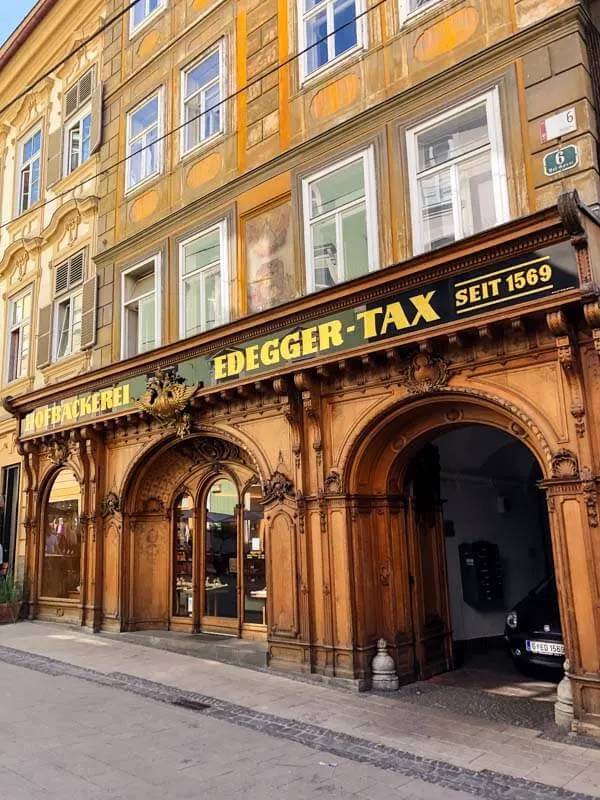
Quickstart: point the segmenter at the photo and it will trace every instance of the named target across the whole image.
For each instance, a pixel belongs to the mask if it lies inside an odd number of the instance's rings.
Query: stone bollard
[[[571,729],[574,718],[573,700],[572,689],[568,673],[570,668],[570,664],[568,659],[566,659],[563,666],[565,673],[557,688],[557,697],[554,708],[555,722],[559,727]]]
[[[389,654],[387,650],[387,641],[382,638],[377,641],[377,653],[372,662],[372,688],[381,691],[393,691],[399,689],[399,681],[393,659]]]

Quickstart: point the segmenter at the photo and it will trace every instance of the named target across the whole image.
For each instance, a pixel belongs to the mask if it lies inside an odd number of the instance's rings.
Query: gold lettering
[[[297,358],[301,355],[300,340],[300,332],[296,332],[287,335],[282,339],[280,349],[281,355],[284,360],[290,360]]]
[[[105,411],[113,408],[113,389],[109,389],[101,392],[100,397],[100,411]]]
[[[35,411],[35,424],[36,428],[41,429],[44,427],[44,415],[43,410],[39,409]]]
[[[245,351],[246,355],[246,367],[247,371],[251,371],[257,369],[260,365],[258,361],[258,353],[259,349],[258,345],[253,345],[248,347],[247,347]]]
[[[71,421],[79,416],[79,400],[75,400],[70,402],[63,404],[62,411],[62,422]]]
[[[115,387],[113,391],[113,408],[117,408],[123,405],[123,391],[122,387]]]
[[[383,308],[381,307],[376,308],[357,313],[356,315],[356,319],[363,322],[363,337],[369,339],[377,336],[378,331],[377,330],[376,319],[379,314],[383,313]]]
[[[273,339],[266,342],[261,346],[260,353],[260,361],[266,366],[274,365],[278,364],[280,360],[279,346],[279,342],[277,339]]]
[[[23,429],[25,433],[33,432],[35,428],[35,413],[31,412],[25,417]]]
[[[327,350],[331,347],[339,346],[343,345],[342,326],[342,322],[338,320],[333,320],[333,321],[321,324],[318,327],[319,343],[319,350],[323,351]]]
[[[244,367],[245,360],[244,355],[241,351],[233,351],[227,354],[227,376],[230,377],[238,375]]]
[[[61,420],[62,411],[60,406],[53,406],[51,410],[51,424],[53,425],[60,424]]]
[[[472,303],[480,301],[482,299],[481,294],[480,285],[474,285],[469,287],[469,301]]]
[[[302,330],[302,354],[305,355],[313,354],[318,352],[317,337],[317,326]]]
[[[122,388],[122,400],[121,405],[129,405],[130,401],[130,386],[129,384],[125,384]]]
[[[215,374],[215,379],[219,380],[227,377],[227,372],[226,365],[227,355],[221,355],[212,360],[213,362]]]
[[[394,302],[387,306],[385,315],[382,323],[381,330],[382,335],[386,333],[390,325],[393,325],[398,331],[411,326],[400,302]]]
[[[91,396],[91,401],[92,413],[97,413],[100,409],[100,394],[97,392]]]
[[[456,307],[460,307],[465,305],[468,301],[468,292],[466,288],[461,288],[456,291],[455,297],[455,301]]]
[[[410,300],[417,312],[410,326],[416,326],[422,318],[426,322],[431,322],[439,320],[440,317],[431,305],[431,301],[434,295],[436,290],[432,290],[425,295],[420,294],[410,298]]]

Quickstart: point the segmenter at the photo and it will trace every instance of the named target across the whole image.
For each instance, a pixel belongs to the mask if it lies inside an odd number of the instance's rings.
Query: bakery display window
[[[194,505],[192,497],[188,494],[184,494],[178,499],[175,510],[174,562],[173,569],[174,592],[173,599],[173,615],[179,617],[191,617],[193,612],[193,558],[194,536]]]
[[[72,470],[64,469],[59,472],[53,482],[46,506],[42,572],[42,595],[46,597],[79,600],[81,596],[81,544],[82,536],[80,516],[81,488]]]
[[[211,486],[207,494],[205,549],[205,597],[204,612],[206,616],[215,617],[234,618],[238,616],[237,606],[238,564],[237,526],[238,500],[237,488],[230,479],[218,478]]]
[[[243,511],[244,579],[244,622],[266,625],[266,604],[267,592],[266,585],[264,519],[262,490],[258,484],[249,488],[244,494]]]

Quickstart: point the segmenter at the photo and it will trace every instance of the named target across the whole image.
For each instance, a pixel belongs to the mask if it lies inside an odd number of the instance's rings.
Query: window
[[[20,153],[19,196],[18,213],[22,213],[38,202],[40,195],[40,173],[42,138],[42,130],[38,130],[21,143]]]
[[[173,616],[186,617],[191,617],[193,613],[193,546],[195,521],[194,504],[193,498],[188,494],[184,494],[177,502],[175,508],[175,524],[173,578]]]
[[[94,70],[90,68],[77,83],[66,92],[65,101],[65,115],[67,119],[65,127],[65,142],[64,146],[65,158],[64,174],[68,174],[76,169],[88,159],[92,152],[92,110],[91,103],[94,81]]]
[[[82,311],[85,252],[82,251],[57,267],[55,277],[54,343],[55,341],[54,361],[80,351],[82,343]]]
[[[7,381],[10,382],[28,375],[28,370],[30,347],[32,294],[30,289],[10,301],[9,310],[8,347]]]
[[[378,267],[376,206],[373,152],[371,148],[303,181],[303,185],[307,263],[308,268],[307,283],[308,291],[320,290],[362,275]]]
[[[160,173],[162,168],[162,144],[157,141],[162,134],[161,93],[160,90],[127,115],[127,189],[133,188],[144,181]]]
[[[142,27],[156,14],[166,6],[166,0],[140,0],[131,8],[130,15],[130,31],[132,34]]]
[[[410,182],[414,246],[415,252],[429,251],[507,221],[509,217],[508,201],[497,89],[418,127],[406,133]]]
[[[182,98],[183,108],[182,121],[184,125],[182,132],[182,151],[185,155],[203,142],[223,131],[223,113],[221,105],[223,96],[222,85],[222,47],[219,46],[193,66],[182,72]]]
[[[65,469],[58,473],[54,481],[45,507],[44,524],[44,544],[42,570],[41,594],[46,597],[61,598],[79,600],[81,592],[81,550],[82,534],[80,516],[80,506],[81,490],[76,478],[71,470]]]
[[[228,318],[228,294],[226,261],[226,223],[224,221],[194,238],[182,243],[180,250],[180,334],[183,339],[227,322]]]
[[[239,501],[237,489],[234,483],[224,475],[218,477],[211,487],[206,498],[204,614],[210,617],[237,618],[238,613],[238,505]]]
[[[158,255],[122,274],[122,291],[123,303],[122,326],[122,357],[127,358],[153,349],[160,345],[160,307],[159,303],[160,293],[160,256]]]
[[[362,45],[363,35],[362,19],[355,19],[363,10],[363,0],[300,0],[301,31],[300,50],[304,53],[303,60],[304,75],[307,76]]]
[[[428,7],[438,4],[441,0],[401,0],[401,8],[405,19]]]

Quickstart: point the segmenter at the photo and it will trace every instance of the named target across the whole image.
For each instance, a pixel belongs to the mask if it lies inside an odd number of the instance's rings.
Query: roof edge
[[[39,1],[9,37],[0,49],[0,70],[6,65],[33,32],[58,2],[58,0],[39,0]]]

